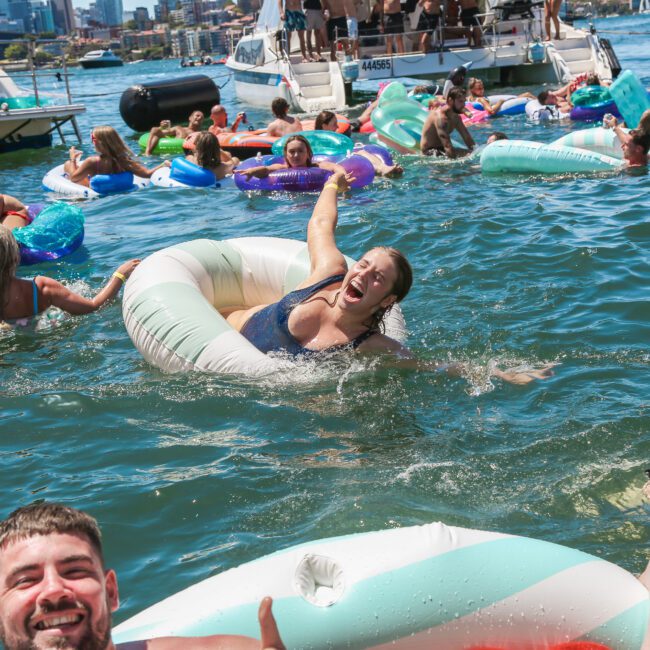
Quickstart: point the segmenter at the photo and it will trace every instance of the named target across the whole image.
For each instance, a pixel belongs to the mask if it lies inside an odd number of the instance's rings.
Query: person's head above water
[[[313,153],[310,145],[307,139],[301,135],[291,135],[286,141],[283,150],[283,155],[289,167],[311,167],[312,163]]]
[[[9,299],[8,291],[10,283],[15,274],[20,261],[20,254],[19,247],[11,231],[11,230],[0,224],[0,318],[2,320],[4,309]]]
[[[111,615],[120,605],[115,572],[104,568],[100,531],[95,520],[87,514],[62,505],[50,503],[36,503],[17,509],[0,524],[0,637],[6,650],[15,650],[49,648],[89,648],[103,650],[111,646]]]
[[[449,92],[447,96],[447,104],[451,107],[453,111],[459,114],[463,113],[465,106],[466,97],[466,93],[464,89],[459,87],[453,87]]]
[[[210,117],[215,125],[224,128],[227,124],[227,112],[224,106],[218,104],[213,106],[210,113]]]
[[[110,126],[98,126],[93,129],[91,133],[91,141],[98,153],[114,160],[121,160],[132,158],[132,153],[114,128]]]
[[[194,150],[196,160],[198,165],[208,169],[217,167],[221,162],[220,144],[217,137],[209,132],[200,132],[194,140],[195,149]]]
[[[336,114],[330,111],[325,110],[320,112],[316,118],[314,128],[314,130],[321,130],[336,131],[338,127],[338,123],[337,119]]]
[[[482,97],[484,94],[484,85],[482,79],[471,77],[468,82],[468,88],[470,93],[475,96]]]
[[[284,98],[278,97],[272,101],[271,105],[271,109],[274,115],[278,118],[282,118],[286,117],[289,109],[289,104]]]
[[[199,110],[194,110],[190,115],[188,119],[188,126],[196,130],[199,130],[201,126],[204,119],[204,115],[203,112]]]
[[[586,85],[589,86],[599,86],[601,85],[600,80],[598,74],[592,72],[592,73],[588,74],[587,78],[586,79]]]
[[[623,142],[622,146],[624,158],[630,166],[647,166],[648,153],[650,146],[650,135],[633,134],[630,139]]]
[[[373,330],[378,329],[383,318],[393,305],[403,300],[411,288],[413,277],[412,268],[404,255],[396,249],[388,247],[377,247],[366,252],[359,261],[353,264],[343,280],[337,303],[341,309],[350,312],[370,313],[369,328]]]
[[[558,104],[557,98],[554,92],[548,90],[544,90],[539,93],[537,97],[538,100],[541,105],[545,105],[554,106]]]
[[[493,142],[500,140],[507,140],[508,136],[504,133],[499,131],[495,131],[489,136],[486,142],[486,144],[490,144]]]

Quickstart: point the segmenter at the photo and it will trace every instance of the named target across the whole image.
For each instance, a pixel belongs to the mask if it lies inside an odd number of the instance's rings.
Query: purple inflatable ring
[[[394,165],[393,159],[389,151],[384,147],[380,145],[374,144],[365,144],[367,145],[355,146],[354,151],[353,149],[353,154],[361,151],[365,151],[371,154],[379,156],[386,165],[390,166]]]
[[[247,177],[243,174],[234,174],[235,183],[240,190],[247,191],[311,192],[321,190],[333,172],[314,166],[299,168],[289,168],[271,172],[267,178]],[[315,162],[324,161],[335,162],[339,164],[356,178],[350,187],[359,188],[368,185],[374,178],[374,168],[371,162],[361,156],[351,155],[347,157],[337,156],[314,156]],[[283,156],[264,156],[260,158],[252,158],[244,161],[238,166],[237,171],[242,171],[249,168],[263,165],[267,166],[285,162]]]
[[[570,118],[575,121],[599,121],[608,113],[618,118],[621,116],[616,105],[612,100],[611,102],[594,106],[576,106],[571,109]]]

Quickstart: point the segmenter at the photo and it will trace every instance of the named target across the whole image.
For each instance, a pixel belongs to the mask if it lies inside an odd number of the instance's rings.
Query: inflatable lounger
[[[207,579],[164,600],[114,628],[113,639],[116,643],[166,636],[198,636],[214,634],[236,634],[259,638],[257,611],[260,600],[267,595],[274,597],[273,609],[283,641],[288,649],[377,648],[388,650],[543,650],[569,641],[594,642],[615,650],[640,650],[646,630],[650,608],[649,592],[628,572],[597,557],[551,543],[520,537],[447,526],[439,522],[426,525],[357,534],[302,544],[259,559]]]
[[[480,156],[481,167],[483,172],[492,173],[539,173],[543,174],[599,172],[616,170],[622,167],[621,160],[591,151],[554,144],[544,144],[536,142],[520,140],[499,140],[485,147]]]
[[[146,188],[150,183],[150,179],[138,177],[129,172],[124,172],[113,174],[100,174],[91,178],[89,187],[71,181],[62,164],[52,169],[43,177],[42,184],[44,189],[63,195],[78,199],[89,199],[119,193],[128,192],[138,189]]]
[[[631,129],[636,128],[643,113],[650,108],[650,96],[639,80],[630,70],[625,70],[612,84],[609,88],[610,93],[616,104],[622,117],[625,121],[627,127]]]
[[[310,268],[307,243],[277,238],[256,237],[221,241],[195,240],[158,251],[145,259],[135,270],[125,285],[123,300],[123,317],[127,331],[136,347],[147,361],[168,372],[199,371],[260,377],[292,366],[291,362],[263,354],[230,326],[217,310],[224,307],[241,306],[245,308],[276,302],[309,276]],[[386,335],[401,341],[407,337],[402,312],[397,304],[384,319]]]
[[[624,158],[620,141],[613,129],[606,129],[602,127],[597,128],[585,129],[571,132],[553,142],[553,145],[578,148],[588,150],[600,154],[620,159]]]

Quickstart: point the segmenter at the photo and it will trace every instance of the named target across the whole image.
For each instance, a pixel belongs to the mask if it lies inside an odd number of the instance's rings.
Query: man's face
[[[0,637],[6,650],[43,650],[56,648],[66,650],[104,650],[111,647],[111,613],[117,609],[119,600],[116,577],[113,571],[104,571],[98,556],[87,539],[76,535],[55,533],[47,536],[37,536],[13,542],[0,550]]]
[[[204,120],[204,114],[200,111],[195,111],[190,115],[189,122],[189,126],[195,128],[199,128]]]
[[[558,99],[557,97],[554,93],[549,91],[546,102],[546,106],[547,105],[555,106],[558,105]]]
[[[222,109],[211,113],[211,118],[216,126],[223,127],[227,126],[227,115],[226,110]]]
[[[450,101],[451,106],[454,111],[458,114],[462,114],[464,112],[466,97],[464,94]]]

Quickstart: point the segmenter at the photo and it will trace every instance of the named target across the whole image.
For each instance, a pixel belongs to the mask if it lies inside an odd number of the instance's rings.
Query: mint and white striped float
[[[623,159],[623,153],[620,141],[613,129],[606,129],[602,127],[586,129],[571,132],[553,142],[552,144],[561,146],[578,148],[619,159]]]
[[[274,600],[273,610],[286,648],[373,648],[407,650],[464,650],[489,647],[493,650],[542,650],[571,640],[591,641],[615,650],[640,650],[647,627],[650,605],[648,591],[629,573],[615,565],[585,553],[541,540],[434,524],[351,535],[302,544],[253,561],[203,581],[164,600],[117,626],[112,636],[116,643],[171,635],[196,636],[215,634],[239,634],[259,638],[257,611],[260,600],[269,594]]]
[[[287,367],[288,361],[265,355],[228,324],[217,310],[229,307],[248,308],[277,301],[309,276],[310,262],[306,243],[293,240],[263,237],[222,240],[195,240],[158,251],[145,259],[134,271],[125,286],[123,302],[123,315],[126,328],[136,347],[147,361],[168,372],[197,371],[255,376],[267,375]],[[406,338],[405,323],[397,305],[384,320],[386,334],[400,341]]]

